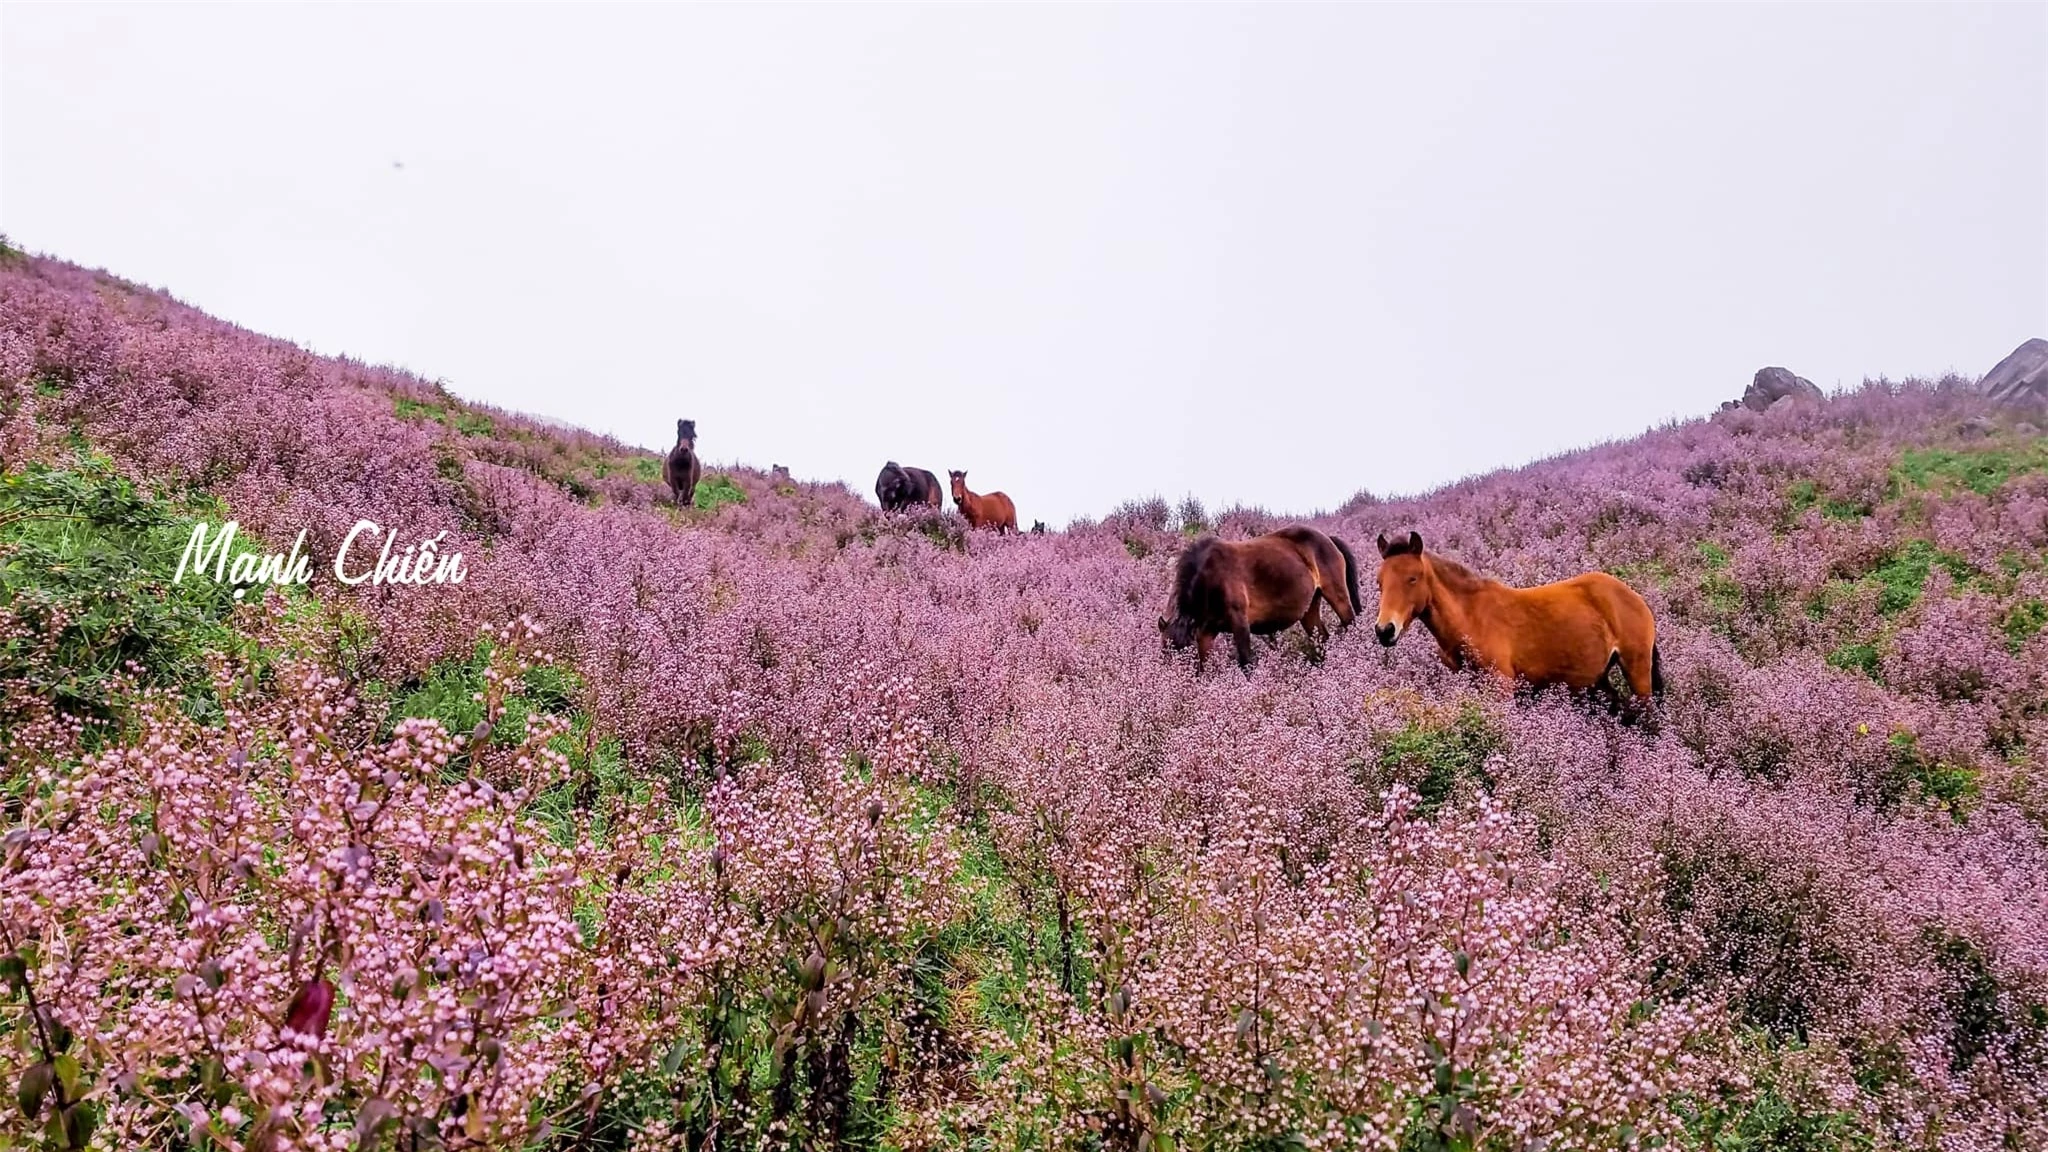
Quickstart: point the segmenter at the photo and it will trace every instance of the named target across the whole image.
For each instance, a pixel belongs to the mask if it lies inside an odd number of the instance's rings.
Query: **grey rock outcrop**
[[[2000,362],[1979,381],[1979,388],[1993,401],[2004,404],[2048,404],[2048,340],[2033,338],[2023,343]]]
[[[1782,367],[1771,366],[1760,369],[1741,399],[1741,405],[1757,412],[1767,411],[1780,400],[1790,397],[1818,402],[1824,398],[1821,389],[1810,381]]]

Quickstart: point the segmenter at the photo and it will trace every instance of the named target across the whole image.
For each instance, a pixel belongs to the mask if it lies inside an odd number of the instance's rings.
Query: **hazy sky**
[[[1834,388],[1874,375],[1982,373],[2048,318],[2048,5],[1390,6],[119,7],[6,5],[0,12],[0,227],[19,245],[119,272],[257,330],[441,378],[458,394],[665,447],[677,416],[696,418],[705,455],[871,487],[883,460],[968,470],[975,488],[1007,490],[1025,521],[1097,514],[1151,493],[1301,512],[1335,506],[1359,488],[1402,493],[1707,411],[1775,363]]]

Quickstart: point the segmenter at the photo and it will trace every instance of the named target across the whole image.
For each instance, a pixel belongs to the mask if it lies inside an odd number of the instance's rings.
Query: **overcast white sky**
[[[254,329],[444,379],[458,394],[664,447],[679,415],[697,419],[704,454],[870,488],[883,460],[970,470],[971,485],[1010,492],[1023,518],[1059,522],[1150,493],[1303,512],[1335,506],[1355,491],[1407,492],[1712,409],[1765,364],[1784,364],[1830,388],[1873,375],[1982,373],[2048,318],[2048,5],[1392,6],[119,7],[0,7],[0,227],[18,244],[141,280]]]

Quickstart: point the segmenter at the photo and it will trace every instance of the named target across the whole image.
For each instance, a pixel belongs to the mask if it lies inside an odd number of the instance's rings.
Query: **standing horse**
[[[875,490],[880,504],[885,511],[898,511],[919,505],[943,509],[943,494],[935,475],[926,469],[902,466],[893,460],[886,462],[878,478]]]
[[[1228,631],[1233,637],[1238,663],[1249,673],[1252,634],[1271,636],[1298,622],[1312,640],[1328,638],[1318,605],[1326,600],[1337,613],[1342,627],[1350,627],[1359,609],[1357,564],[1346,544],[1306,526],[1291,526],[1247,541],[1229,543],[1210,534],[1187,546],[1178,562],[1169,617],[1162,614],[1158,623],[1163,643],[1179,651],[1192,642],[1197,646],[1197,676],[1202,672],[1214,637]]]
[[[994,527],[1000,533],[1017,531],[1018,525],[1014,504],[1007,495],[999,491],[978,495],[968,490],[965,483],[966,471],[949,471],[952,495],[959,509],[973,528]]]
[[[1581,692],[1607,683],[1610,671],[1618,665],[1637,701],[1664,694],[1664,681],[1654,619],[1646,601],[1623,581],[1604,572],[1588,572],[1569,579],[1529,588],[1515,588],[1478,574],[1449,558],[1425,553],[1420,535],[1412,532],[1404,539],[1377,538],[1382,560],[1378,576],[1380,596],[1376,633],[1382,645],[1393,646],[1410,623],[1420,621],[1436,640],[1445,666],[1461,670],[1469,660],[1493,672],[1511,688],[1519,678],[1536,687],[1561,683]]]
[[[676,444],[664,460],[663,475],[677,506],[690,506],[694,500],[694,492],[701,475],[701,465],[694,451],[696,435],[693,420],[678,419]]]

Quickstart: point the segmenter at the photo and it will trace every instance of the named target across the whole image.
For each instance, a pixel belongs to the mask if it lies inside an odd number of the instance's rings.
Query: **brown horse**
[[[677,442],[664,460],[663,475],[677,506],[688,506],[693,503],[695,490],[701,475],[701,465],[694,451],[696,435],[693,420],[681,419],[677,422]]]
[[[1379,605],[1376,632],[1381,644],[1393,646],[1410,623],[1419,621],[1436,639],[1444,665],[1456,671],[1469,661],[1492,671],[1511,688],[1519,679],[1535,687],[1561,683],[1582,691],[1607,684],[1610,671],[1618,665],[1638,701],[1664,693],[1664,682],[1654,619],[1645,601],[1622,580],[1600,571],[1530,588],[1515,588],[1482,576],[1443,556],[1425,553],[1418,532],[1392,542],[1380,535]]]
[[[961,512],[974,528],[993,527],[1000,533],[1017,531],[1018,526],[1014,504],[1007,495],[999,491],[978,495],[968,490],[965,483],[966,471],[949,471],[952,495]]]
[[[1318,606],[1326,600],[1337,613],[1342,627],[1350,627],[1358,610],[1357,566],[1347,545],[1306,526],[1294,526],[1238,543],[1206,535],[1187,547],[1179,557],[1170,612],[1158,620],[1163,643],[1177,650],[1197,644],[1197,675],[1201,673],[1214,637],[1226,632],[1232,634],[1239,664],[1249,673],[1252,634],[1271,636],[1298,622],[1313,641],[1329,636]]]

